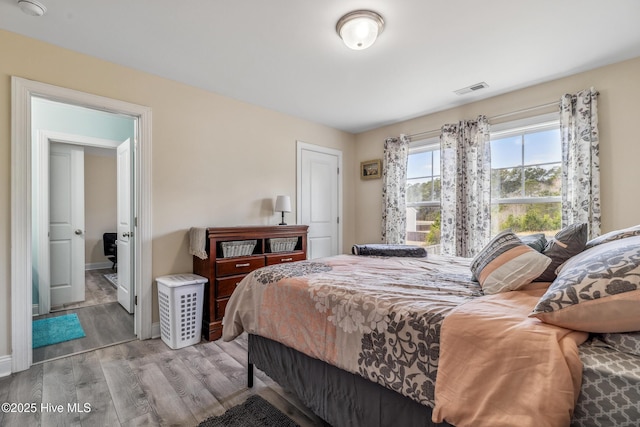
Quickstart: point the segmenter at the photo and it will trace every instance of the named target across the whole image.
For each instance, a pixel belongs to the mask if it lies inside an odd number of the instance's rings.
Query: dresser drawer
[[[267,265],[270,265],[291,262],[305,260],[307,255],[303,252],[292,252],[290,253],[282,253],[270,254],[266,255],[266,259]]]
[[[224,316],[226,306],[229,300],[229,298],[225,298],[223,299],[217,299],[215,302],[215,320],[221,320]]]
[[[254,256],[250,257],[242,257],[216,260],[216,277],[243,274],[248,273],[258,268],[265,266],[265,260],[263,256]]]
[[[220,298],[224,297],[228,297],[232,294],[236,287],[240,282],[246,275],[239,275],[235,276],[231,276],[219,279],[216,279],[216,296]]]

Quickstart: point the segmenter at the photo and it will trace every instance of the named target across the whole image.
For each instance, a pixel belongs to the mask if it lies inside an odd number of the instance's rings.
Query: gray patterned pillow
[[[585,249],[588,249],[594,246],[612,241],[621,239],[640,235],[640,224],[635,226],[610,232],[595,238],[591,240],[586,243]]]
[[[542,297],[530,315],[548,323],[572,329],[590,332],[610,333],[640,331],[640,236],[613,241],[598,245],[575,256],[565,263],[560,270],[557,278]]]
[[[518,236],[522,242],[534,249],[538,252],[542,253],[547,245],[547,241],[544,233],[537,233],[537,234],[525,235],[520,235]]]
[[[619,351],[640,356],[640,332],[633,332],[629,333],[606,333],[601,335],[600,339],[609,346]]]
[[[552,282],[556,277],[556,269],[561,265],[572,257],[583,251],[587,241],[588,231],[587,223],[579,223],[570,225],[562,229],[548,242],[542,253],[552,259],[551,262],[544,272],[534,281],[547,282]]]

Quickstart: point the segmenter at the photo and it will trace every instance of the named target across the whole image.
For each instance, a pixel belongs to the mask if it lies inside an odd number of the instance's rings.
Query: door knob
[[[80,229],[76,229],[75,232],[76,235],[82,235],[83,233],[84,232]]]
[[[123,235],[123,237],[132,237],[133,235],[133,233],[131,232],[124,232]]]

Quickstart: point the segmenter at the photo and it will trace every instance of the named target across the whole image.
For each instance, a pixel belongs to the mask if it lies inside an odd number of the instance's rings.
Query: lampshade
[[[384,29],[384,22],[381,16],[376,12],[365,10],[357,10],[344,15],[337,23],[336,30],[339,35],[347,47],[356,50],[362,50],[371,46],[375,41],[378,36]]]
[[[291,212],[291,201],[289,196],[283,195],[279,195],[276,200],[275,211],[278,212]]]
[[[34,0],[18,0],[18,5],[23,12],[29,15],[34,16],[42,16],[46,11],[46,7],[38,1]]]

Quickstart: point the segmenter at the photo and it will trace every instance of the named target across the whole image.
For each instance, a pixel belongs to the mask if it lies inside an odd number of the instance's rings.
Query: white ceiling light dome
[[[367,10],[358,10],[349,13],[340,18],[336,26],[336,31],[342,39],[346,46],[355,50],[362,50],[371,46],[376,40],[378,36],[384,30],[384,20],[378,13]]]
[[[46,11],[46,7],[38,1],[34,0],[18,0],[18,5],[22,11],[26,14],[33,16],[42,16]]]

